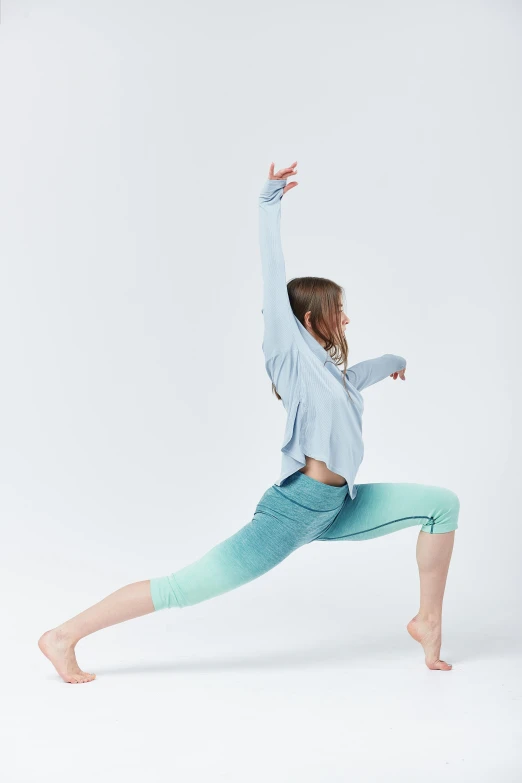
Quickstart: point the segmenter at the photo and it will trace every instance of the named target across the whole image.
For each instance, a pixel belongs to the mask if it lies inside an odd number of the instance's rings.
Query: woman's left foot
[[[441,643],[441,623],[431,623],[427,621],[418,619],[415,616],[406,626],[409,634],[418,642],[422,645],[425,653],[425,662],[429,669],[436,670],[451,670],[452,666],[439,658]]]
[[[57,629],[53,629],[46,632],[39,638],[38,645],[40,649],[51,662],[64,681],[68,683],[81,683],[91,681],[95,679],[96,675],[84,672],[79,668],[74,651],[75,644]]]

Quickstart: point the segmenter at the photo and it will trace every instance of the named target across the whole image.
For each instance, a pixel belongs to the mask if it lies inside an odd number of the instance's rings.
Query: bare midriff
[[[311,478],[326,484],[334,486],[341,486],[347,483],[346,482],[345,478],[339,474],[334,473],[327,467],[325,462],[306,456],[306,466],[300,469],[301,472]]]

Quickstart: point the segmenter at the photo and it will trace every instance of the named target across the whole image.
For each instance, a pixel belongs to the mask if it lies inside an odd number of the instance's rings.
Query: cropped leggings
[[[352,499],[348,491],[348,485],[336,486],[327,485],[297,471],[280,486],[275,484],[266,490],[257,505],[252,520],[228,538],[217,544],[196,561],[167,576],[150,579],[151,596],[155,610],[193,605],[232,590],[266,573],[302,545],[315,541],[359,541],[374,538],[419,524],[422,530],[430,534],[438,534],[453,531],[458,527],[459,499],[453,491],[442,487],[413,483],[358,483],[356,497]]]

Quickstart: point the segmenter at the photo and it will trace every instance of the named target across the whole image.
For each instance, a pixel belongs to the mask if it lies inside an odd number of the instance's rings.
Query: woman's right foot
[[[67,636],[57,629],[53,629],[46,632],[41,636],[38,642],[39,648],[54,666],[56,670],[65,682],[70,683],[76,683],[87,682],[95,679],[96,675],[84,672],[79,668],[74,651],[75,646]]]
[[[422,620],[415,616],[406,626],[409,634],[418,642],[422,645],[425,653],[425,662],[428,667],[433,670],[444,670],[448,671],[452,669],[452,665],[444,661],[439,658],[441,646],[441,623],[431,623],[426,620]]]

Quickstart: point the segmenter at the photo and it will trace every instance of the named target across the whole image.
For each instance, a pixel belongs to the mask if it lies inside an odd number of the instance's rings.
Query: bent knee
[[[457,529],[460,507],[460,500],[455,491],[445,487],[438,487],[438,491],[437,512],[432,520],[430,532],[434,532],[434,528],[438,532],[448,532]]]
[[[449,509],[458,514],[460,507],[460,500],[458,495],[452,490],[448,488],[441,487],[440,490],[443,495],[443,499],[444,503]]]

